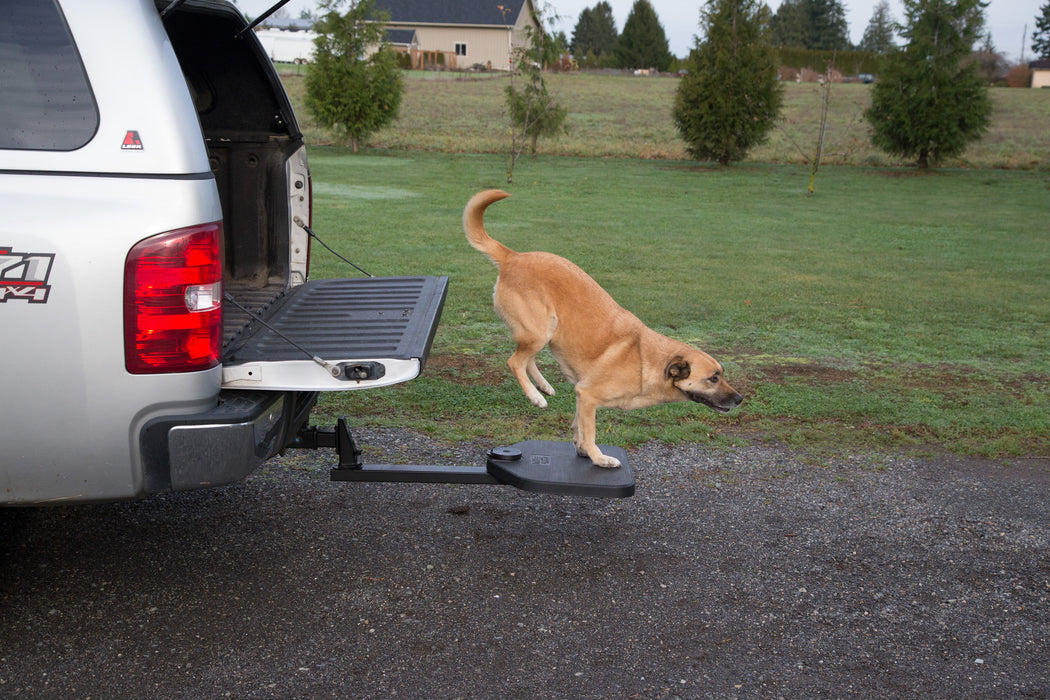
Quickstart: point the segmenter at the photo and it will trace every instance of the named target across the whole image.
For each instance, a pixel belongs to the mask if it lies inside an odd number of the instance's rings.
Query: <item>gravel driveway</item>
[[[330,452],[289,454],[238,486],[133,502],[86,507],[0,511],[0,697],[667,698],[887,697],[988,698],[1050,697],[1050,460],[1003,462],[848,455],[821,457],[765,447],[726,449],[650,444],[629,452],[638,487],[634,498],[613,501],[527,494],[508,487],[329,483]],[[444,445],[407,431],[361,431],[367,460],[476,464],[487,445]]]

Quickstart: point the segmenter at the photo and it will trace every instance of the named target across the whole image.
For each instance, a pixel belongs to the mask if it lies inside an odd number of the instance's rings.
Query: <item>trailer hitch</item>
[[[620,460],[621,467],[614,469],[597,467],[586,457],[578,456],[572,443],[532,440],[493,448],[486,453],[484,466],[461,466],[406,464],[366,464],[344,417],[340,417],[334,428],[305,427],[289,447],[310,449],[331,448],[336,450],[339,462],[329,471],[332,482],[443,483],[509,485],[525,491],[554,494],[614,498],[630,497],[635,491],[635,484],[625,451],[620,447],[601,445],[602,451]]]

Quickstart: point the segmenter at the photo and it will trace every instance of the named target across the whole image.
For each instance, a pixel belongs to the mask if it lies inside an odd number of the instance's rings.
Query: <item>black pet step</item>
[[[526,491],[551,494],[613,498],[631,497],[635,491],[634,479],[624,449],[613,446],[599,446],[604,453],[621,461],[620,468],[610,469],[595,466],[588,457],[578,457],[571,443],[531,440],[492,449],[488,452],[485,467],[454,466],[369,464],[342,466],[331,470],[331,479],[335,481],[506,484]]]
[[[588,457],[579,457],[571,443],[531,440],[517,443],[513,446],[495,448],[488,453],[487,472],[500,481],[523,490],[544,493],[614,498],[624,498],[634,494],[635,484],[626,453],[622,448],[604,445],[599,446],[603,453],[619,460],[622,466],[612,469],[595,466]]]

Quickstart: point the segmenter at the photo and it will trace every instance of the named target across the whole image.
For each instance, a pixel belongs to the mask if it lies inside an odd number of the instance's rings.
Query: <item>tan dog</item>
[[[651,330],[621,306],[585,272],[566,259],[546,252],[517,253],[490,237],[484,229],[483,216],[488,205],[510,196],[501,190],[485,190],[472,197],[464,210],[464,227],[469,243],[496,263],[499,273],[494,294],[494,307],[506,323],[518,347],[507,363],[530,402],[543,409],[548,405],[541,393],[554,396],[554,389],[540,373],[534,357],[548,344],[565,377],[575,385],[576,413],[573,425],[573,442],[579,455],[589,457],[596,466],[616,468],[621,462],[602,453],[595,443],[595,420],[597,407],[638,408],[669,402],[692,400],[726,413],[744,400],[724,379],[722,368],[710,355]]]

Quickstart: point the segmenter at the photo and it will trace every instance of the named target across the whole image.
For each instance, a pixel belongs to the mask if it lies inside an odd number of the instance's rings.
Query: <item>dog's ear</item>
[[[665,378],[674,381],[681,380],[689,377],[690,373],[690,365],[681,356],[675,356],[669,363],[665,369]]]

